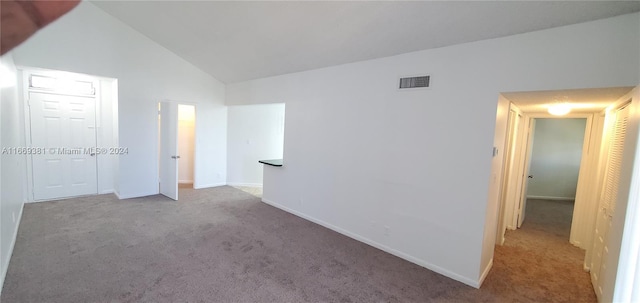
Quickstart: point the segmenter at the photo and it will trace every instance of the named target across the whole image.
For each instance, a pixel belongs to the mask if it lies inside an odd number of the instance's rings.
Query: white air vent
[[[428,88],[430,85],[430,76],[428,75],[421,75],[423,76],[405,77],[401,77],[399,80],[399,89],[425,88]]]

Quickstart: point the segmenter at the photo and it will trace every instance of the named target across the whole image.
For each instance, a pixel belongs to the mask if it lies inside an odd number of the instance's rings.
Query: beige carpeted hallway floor
[[[507,245],[497,248],[494,267],[481,289],[475,289],[393,256],[262,203],[257,197],[231,187],[197,190],[181,188],[179,202],[156,196],[119,201],[112,195],[88,197],[26,205],[15,248],[1,298],[2,302],[587,302],[595,299],[588,283],[588,275],[575,259],[581,252],[554,240],[539,242],[545,228],[535,224],[535,208],[529,212],[530,219],[522,229],[508,234]]]
[[[483,287],[492,288],[506,288],[510,285],[513,292],[521,295],[519,301],[540,302],[597,302],[595,294],[591,285],[589,273],[582,270],[585,251],[570,244],[569,239],[573,209],[573,202],[567,201],[534,200],[529,199],[527,203],[525,221],[520,229],[513,231],[507,231],[504,246],[496,246],[494,261],[494,267]]]

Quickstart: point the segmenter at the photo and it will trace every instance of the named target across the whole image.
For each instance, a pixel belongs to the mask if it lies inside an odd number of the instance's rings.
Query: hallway
[[[570,244],[569,239],[573,209],[573,201],[557,201],[528,199],[526,211],[526,218],[521,228],[514,231],[508,229],[504,246],[496,246],[494,261],[494,267],[483,287],[498,289],[504,287],[512,288],[514,293],[519,295],[521,301],[538,301],[543,298],[550,302],[596,302],[596,297],[591,285],[589,273],[582,270],[585,251]]]

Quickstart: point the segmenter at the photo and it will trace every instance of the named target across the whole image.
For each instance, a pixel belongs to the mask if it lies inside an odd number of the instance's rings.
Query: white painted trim
[[[178,180],[178,183],[181,184],[191,184],[195,182],[192,180]]]
[[[199,189],[215,187],[223,186],[228,185],[225,183],[211,183],[207,184],[202,184],[204,185],[198,184],[199,185],[194,184],[194,189]]]
[[[543,196],[529,195],[525,197],[528,199],[535,199],[548,200],[567,201],[574,201],[575,199],[575,197],[561,197],[547,196]]]
[[[479,284],[480,285],[482,285],[484,281],[488,275],[491,269],[492,269],[493,263],[493,258],[492,258],[485,268],[483,272],[480,277]]]
[[[253,187],[258,187],[262,188],[263,186],[263,184],[259,183],[227,183],[227,185],[232,186],[236,186]]]
[[[510,222],[512,222],[513,210],[513,204],[511,196],[515,194],[517,187],[512,179],[517,179],[516,171],[518,162],[517,143],[523,116],[518,108],[501,94],[500,98],[504,98],[509,104],[509,111],[507,123],[507,130],[505,138],[504,150],[502,162],[503,169],[499,186],[499,206],[497,220],[497,228],[496,243],[499,245],[504,245],[506,231],[509,227]]]
[[[91,194],[75,196],[61,197],[50,199],[44,199],[31,201],[27,201],[24,203],[29,203],[27,204],[34,203],[49,202],[54,201],[58,201],[72,199],[76,198],[89,197],[93,197],[98,196],[103,194],[95,193],[97,194]],[[109,193],[104,193],[106,194],[110,194],[114,192],[107,192]]]
[[[533,142],[535,134],[535,125],[536,119],[526,114],[524,117],[525,124],[524,124],[526,136],[526,140],[522,140],[521,150],[522,172],[520,180],[521,184],[519,190],[515,216],[515,225],[520,228],[524,220],[526,213],[526,194],[528,190],[528,177],[523,177],[529,175],[530,173],[531,160],[533,148]]]
[[[8,272],[9,265],[14,249],[21,220],[25,203],[23,202],[19,212],[17,221],[16,222],[16,227],[10,244],[9,253],[4,257],[8,260],[6,260],[6,266],[0,277],[0,293],[1,295],[2,291],[7,272]]]
[[[312,222],[327,228],[361,242],[413,263],[421,266],[440,274],[476,288],[480,288],[481,282],[463,276],[435,265],[407,254],[401,252],[357,234],[348,231],[336,226],[310,216],[304,214],[277,203],[263,198],[262,202]]]

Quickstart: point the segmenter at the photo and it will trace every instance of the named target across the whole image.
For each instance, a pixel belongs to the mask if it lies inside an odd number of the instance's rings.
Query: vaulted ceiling
[[[356,1],[352,2],[318,1],[249,2],[243,1],[93,1],[95,5],[221,81],[229,83],[313,69],[427,49],[511,35],[610,17],[640,11],[640,1],[462,1]]]

